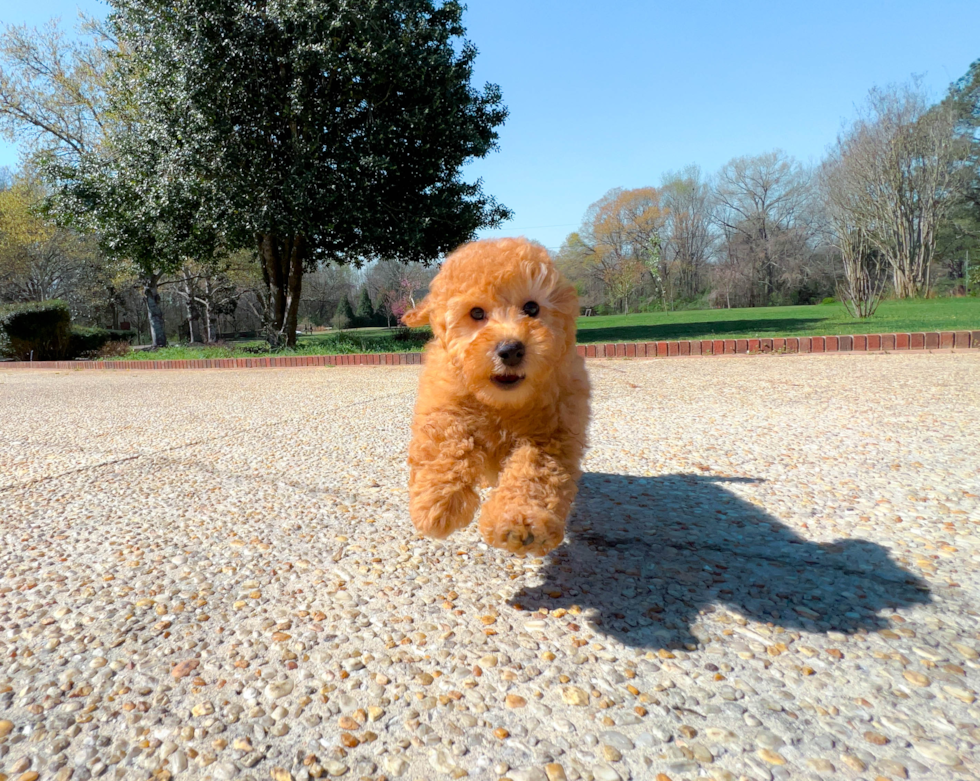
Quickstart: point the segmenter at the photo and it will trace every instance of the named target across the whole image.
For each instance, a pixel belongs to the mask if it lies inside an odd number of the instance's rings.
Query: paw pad
[[[522,536],[521,532],[517,530],[510,530],[507,535],[507,544],[510,546],[518,546],[527,547],[533,544],[535,540],[535,536],[531,531],[527,530],[526,535]]]

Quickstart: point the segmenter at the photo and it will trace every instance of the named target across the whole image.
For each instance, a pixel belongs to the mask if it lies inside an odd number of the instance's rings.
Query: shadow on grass
[[[673,323],[650,325],[635,325],[593,328],[579,328],[577,332],[577,343],[607,343],[631,341],[649,341],[703,338],[719,338],[758,333],[777,333],[781,335],[792,335],[797,332],[811,329],[828,318],[797,318],[705,321],[686,323]]]
[[[778,520],[724,488],[726,483],[753,483],[762,481],[685,474],[645,477],[590,473],[583,476],[566,543],[549,556],[542,585],[521,591],[512,601],[528,609],[580,606],[584,615],[571,621],[587,621],[599,633],[612,636],[628,646],[648,648],[679,647],[707,637],[697,623],[700,614],[713,612],[717,605],[754,621],[814,632],[873,630],[889,626],[879,611],[932,602],[926,583],[894,562],[885,548],[867,540],[848,538],[829,543],[814,543],[802,538]],[[747,640],[736,631],[732,641]]]

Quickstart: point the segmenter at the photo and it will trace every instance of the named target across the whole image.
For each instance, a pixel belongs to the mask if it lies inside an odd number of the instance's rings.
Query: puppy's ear
[[[427,299],[413,309],[408,311],[401,317],[401,321],[406,325],[410,327],[417,327],[429,323],[429,308]]]

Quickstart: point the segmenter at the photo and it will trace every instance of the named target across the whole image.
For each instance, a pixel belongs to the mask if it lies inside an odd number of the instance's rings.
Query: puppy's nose
[[[522,362],[525,355],[525,345],[520,341],[513,340],[498,344],[496,351],[497,355],[505,366],[512,367],[516,367]]]

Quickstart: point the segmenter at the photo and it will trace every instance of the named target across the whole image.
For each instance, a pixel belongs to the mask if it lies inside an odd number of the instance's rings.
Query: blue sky
[[[826,0],[820,3],[752,1],[606,2],[564,0],[470,0],[466,20],[469,36],[479,49],[475,81],[500,83],[511,115],[501,132],[500,151],[467,167],[467,178],[483,177],[486,190],[516,212],[499,235],[527,235],[554,249],[577,227],[587,206],[612,188],[657,185],[663,173],[696,162],[709,174],[733,157],[781,148],[804,162],[816,162],[873,85],[883,86],[919,74],[929,92],[938,96],[980,56],[980,3],[976,0]],[[104,4],[34,0],[29,4],[4,0],[3,22],[38,24],[56,15],[71,22],[79,6],[104,13]],[[16,150],[2,143],[0,165],[16,164]]]

